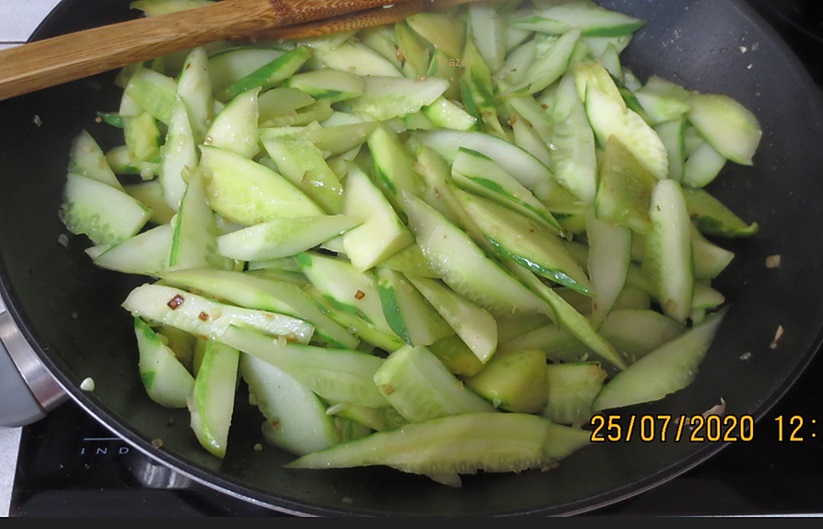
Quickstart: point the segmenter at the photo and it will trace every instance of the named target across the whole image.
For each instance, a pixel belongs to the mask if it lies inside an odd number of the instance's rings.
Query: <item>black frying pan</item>
[[[466,476],[462,489],[447,488],[423,478],[380,468],[333,471],[289,471],[281,466],[293,457],[270,448],[255,452],[254,445],[262,442],[259,414],[239,399],[226,459],[219,462],[200,447],[188,427],[188,413],[165,410],[147,399],[138,377],[131,319],[119,306],[129,290],[144,280],[96,269],[84,253],[85,242],[71,237],[67,248],[57,242],[65,231],[57,217],[70,142],[79,130],[86,128],[106,147],[113,146],[108,127],[94,122],[96,111],[116,110],[120,95],[110,73],[0,103],[0,288],[11,317],[52,376],[77,403],[108,428],[157,460],[218,490],[282,512],[305,515],[377,515],[400,514],[455,515],[578,514],[628,498],[686,472],[724,448],[723,442],[611,443],[583,448],[551,472]],[[755,238],[725,244],[738,255],[717,285],[734,305],[692,386],[659,402],[625,410],[625,415],[698,414],[725,400],[727,415],[762,417],[791,386],[817,351],[823,327],[823,209],[818,206],[823,193],[823,108],[820,91],[776,33],[741,0],[605,0],[603,4],[648,20],[625,54],[625,61],[642,80],[654,72],[699,91],[731,94],[755,112],[764,126],[764,139],[752,169],[730,165],[710,189],[745,219],[759,222],[761,230]],[[133,17],[128,0],[65,0],[34,34],[37,39]],[[768,270],[764,260],[773,253],[782,255],[782,267]],[[96,389],[90,393],[79,389],[86,376],[95,379]],[[779,326],[786,330],[775,349],[770,347]],[[162,438],[162,448],[151,443]]]

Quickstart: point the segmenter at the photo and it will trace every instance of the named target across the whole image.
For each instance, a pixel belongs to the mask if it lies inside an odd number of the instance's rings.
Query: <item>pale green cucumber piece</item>
[[[437,274],[433,271],[425,257],[419,245],[415,242],[381,262],[381,266],[393,270],[409,275],[432,278],[438,278]]]
[[[364,78],[354,73],[345,71],[326,69],[320,70],[310,70],[297,73],[284,81],[284,86],[296,88],[317,99],[332,103],[348,100],[362,95],[364,91]]]
[[[406,74],[412,71],[406,68],[405,54],[400,48],[396,26],[404,25],[400,22],[392,24],[386,24],[363,28],[357,33],[357,40],[369,47],[380,55],[382,59],[389,61],[395,68]],[[422,53],[426,53],[425,48],[421,45]],[[406,27],[406,31],[410,33],[410,28]]]
[[[128,151],[130,164],[137,165],[158,161],[161,152],[162,134],[157,121],[149,112],[142,112],[135,116],[124,118],[124,139]],[[145,172],[141,169],[141,176]]]
[[[552,154],[552,167],[557,182],[585,204],[594,204],[597,192],[597,162],[595,137],[588,120],[585,107],[578,95],[573,75],[568,73],[561,80],[557,89],[557,100],[551,112],[554,125],[552,132],[551,141],[555,148]]]
[[[551,149],[534,125],[515,111],[512,115],[510,122],[511,124],[514,143],[533,155],[546,165],[551,167],[552,161],[552,156]],[[550,193],[558,186],[552,186]]]
[[[87,235],[94,245],[114,245],[136,235],[147,223],[151,215],[151,211],[124,191],[92,178],[68,173],[63,193],[63,200],[59,214],[62,221],[71,233]]]
[[[544,225],[496,203],[491,200],[462,191],[456,191],[455,194],[488,243],[500,257],[511,260],[556,283],[566,286],[585,294],[592,294],[592,283],[584,270],[568,252],[559,236]]]
[[[587,424],[593,415],[592,404],[595,398],[602,388],[607,377],[607,373],[597,362],[582,362],[578,363],[552,364],[545,365],[548,393],[546,406],[541,410],[541,414],[547,417],[556,423],[573,426],[581,426]]]
[[[520,147],[508,141],[485,132],[477,131],[432,130],[420,132],[415,135],[422,145],[428,146],[436,151],[450,163],[453,163],[460,148],[466,148],[481,153],[494,161],[524,186],[536,194],[537,198],[542,198],[540,190],[550,187],[553,177],[552,171],[537,158]]]
[[[367,120],[363,121],[340,124],[327,123],[323,125],[316,123],[310,123],[301,130],[299,136],[311,142],[328,156],[335,156],[344,154],[364,144],[370,135],[379,125],[378,121]]]
[[[407,194],[406,199],[406,209],[409,219],[409,225],[431,267],[456,293],[489,311],[492,315],[522,313],[539,313],[547,310],[546,303],[492,259],[464,232],[419,198]]]
[[[632,110],[625,107],[622,98],[618,101],[607,95],[596,87],[590,85],[587,90],[585,103],[586,111],[599,144],[604,147],[609,137],[615,135],[637,159],[644,166],[658,179],[668,178],[668,153],[665,146],[655,130],[643,120],[641,116]]]
[[[548,209],[529,189],[524,186],[512,175],[508,173],[496,162],[482,153],[461,147],[455,155],[452,165],[452,179],[460,187],[517,211],[540,223],[546,228],[559,236],[563,231],[561,226]]]
[[[422,38],[411,29],[407,23],[402,21],[394,24],[392,37],[386,40],[390,42],[386,50],[389,59],[394,58],[406,76],[413,77],[419,77],[427,75],[432,53]]]
[[[468,38],[472,38],[477,48],[492,72],[497,72],[503,65],[506,53],[507,37],[506,39],[507,26],[506,19],[498,10],[497,6],[490,4],[469,4],[467,8],[468,30]]]
[[[694,284],[694,275],[692,249],[691,220],[682,188],[679,183],[673,180],[660,180],[655,187],[651,198],[650,217],[653,225],[646,239],[643,269],[648,275],[654,294],[664,313],[679,322],[685,322],[691,309]]]
[[[546,354],[538,349],[521,349],[496,353],[477,374],[464,379],[466,386],[493,403],[495,408],[509,412],[522,413],[538,413],[547,403],[546,372]]]
[[[424,201],[435,209],[455,225],[463,227],[466,221],[466,216],[462,213],[462,208],[453,193],[457,187],[452,177],[451,170],[451,164],[433,148],[423,145],[417,148],[417,160],[414,167],[416,172],[421,176],[425,184],[425,191],[420,196]]]
[[[150,398],[161,405],[170,408],[186,408],[188,398],[192,395],[195,379],[184,364],[180,362],[175,354],[163,341],[156,331],[141,318],[134,318],[134,329],[139,356],[138,365],[141,380]]]
[[[251,398],[265,419],[262,428],[265,439],[271,444],[296,455],[302,455],[329,447],[337,443],[338,439],[333,417],[326,413],[326,406],[315,393],[276,366],[250,354],[242,353],[239,362],[240,374],[248,386]]]
[[[170,326],[158,325],[155,329],[155,331],[170,349],[176,357],[190,372],[194,374],[194,361],[195,351],[198,347],[198,342],[202,340],[187,332]]]
[[[232,270],[220,270],[208,268],[199,268],[167,272],[160,275],[164,282],[190,291],[195,291],[218,300],[224,300],[241,307],[283,314],[304,320],[316,327],[316,337],[334,346],[353,348],[358,345],[358,340],[345,328],[337,324],[322,311],[316,305],[299,285],[283,281],[277,281]]]
[[[594,206],[597,217],[603,221],[626,227],[639,234],[647,234],[651,228],[650,209],[652,193],[657,180],[637,159],[620,140],[613,136],[607,142],[600,165],[597,195]]]
[[[207,131],[204,144],[231,151],[250,159],[255,157],[259,152],[259,132],[258,128],[259,118],[258,96],[261,88],[257,87],[241,93],[232,98],[216,115]]]
[[[421,422],[405,424],[393,430],[378,432],[360,440],[339,444],[328,449],[303,456],[286,464],[287,468],[321,469],[372,466],[388,466],[404,472],[423,475],[466,474],[501,472],[517,472],[548,467],[577,450],[589,445],[589,432],[554,424],[549,419],[531,414],[507,413],[476,413],[449,415]]]
[[[633,93],[642,107],[651,125],[655,126],[665,122],[678,120],[690,111],[690,93],[681,85],[653,74],[647,80],[643,87]]]
[[[595,88],[601,91],[605,94],[623,109],[627,108],[628,102],[624,100],[626,95],[610,72],[606,68],[602,62],[590,59],[588,58],[578,60],[573,63],[570,73],[574,78],[577,91],[580,100],[585,101],[589,87]]]
[[[419,422],[446,415],[469,413],[491,412],[495,411],[489,402],[469,389],[430,351],[424,347],[414,347],[407,345],[391,353],[374,374],[374,382],[389,403],[405,418],[411,422]]]
[[[505,104],[511,107],[511,113],[517,115],[516,122],[526,120],[537,136],[546,143],[550,142],[552,135],[552,130],[554,126],[549,109],[545,106],[537,101],[534,94],[530,95],[519,91],[507,92],[511,88],[498,79],[498,84],[504,92],[501,96]],[[537,156],[541,161],[546,162],[542,157]]]
[[[728,309],[710,314],[700,323],[690,328],[675,338],[652,351],[607,382],[594,400],[593,407],[594,412],[661,400],[668,395],[686,387],[693,381]]]
[[[150,221],[158,225],[165,224],[169,224],[176,213],[166,202],[163,187],[159,180],[155,179],[153,180],[133,182],[123,185],[125,191],[139,202],[148,207],[151,211]]]
[[[617,350],[605,339],[595,331],[587,317],[579,312],[557,292],[542,281],[531,271],[513,263],[506,267],[511,271],[529,288],[542,298],[550,308],[547,314],[559,325],[568,331],[604,361],[618,369],[623,369],[627,366],[625,361]]]
[[[410,115],[433,103],[445,93],[449,86],[449,81],[436,77],[413,78],[386,76],[367,76],[362,79],[363,83],[363,89],[362,94],[350,100],[351,109],[354,114],[363,114],[382,121]]]
[[[315,98],[296,88],[283,86],[279,86],[265,91],[259,94],[258,99],[258,107],[260,123],[264,123],[274,118],[285,116],[294,116],[301,109],[303,109],[316,101]]]
[[[283,53],[270,62],[264,65],[228,86],[218,94],[218,98],[224,101],[228,101],[243,93],[259,87],[262,91],[270,89],[288,78],[300,70],[307,61],[312,57],[312,53],[307,46],[298,46]]]
[[[364,271],[359,270],[347,259],[311,251],[298,254],[296,258],[303,272],[315,288],[326,297],[334,301],[335,305],[350,313],[371,323],[388,333],[394,333],[385,319],[374,273],[370,270]]]
[[[365,406],[382,407],[389,405],[373,381],[374,374],[384,362],[382,358],[366,353],[349,349],[339,349],[290,343],[285,340],[278,340],[251,328],[230,325],[220,339],[225,343],[256,357],[277,367],[327,401],[333,403],[348,403]]]
[[[212,53],[208,59],[208,71],[211,81],[213,95],[217,97],[232,85],[283,55],[284,51],[273,47],[246,45],[238,45]]]
[[[178,97],[170,120],[163,145],[160,150],[160,160],[157,179],[163,190],[164,199],[167,206],[176,212],[185,193],[187,184],[184,175],[190,170],[197,167],[199,161],[195,138],[186,104],[184,100]]]
[[[431,122],[435,127],[462,131],[466,131],[475,129],[477,124],[477,118],[466,111],[462,106],[442,95],[431,103],[422,108],[422,112]]]
[[[179,74],[177,86],[177,97],[183,100],[190,122],[190,127],[194,135],[194,143],[199,144],[204,141],[208,127],[214,115],[215,103],[212,93],[212,82],[209,72],[209,61],[207,47],[199,46],[190,50],[187,54]]]
[[[576,337],[562,326],[550,323],[499,343],[498,350],[503,352],[526,349],[539,349],[545,353],[547,360],[560,363],[585,361],[590,355],[592,351]]]
[[[322,207],[330,214],[337,214],[342,212],[344,196],[343,186],[335,172],[329,167],[324,152],[308,139],[299,138],[291,139],[262,136],[263,147],[272,159],[279,173],[288,179]]]
[[[409,193],[419,195],[423,192],[424,186],[420,176],[414,170],[415,159],[403,145],[397,133],[384,124],[379,124],[368,137],[367,142],[375,172],[376,183],[387,197],[393,207],[400,213],[404,213],[403,193]]]
[[[116,176],[109,163],[103,150],[91,134],[86,130],[82,130],[72,141],[69,158],[68,173],[77,174],[97,180],[116,188],[123,189],[122,185]]]
[[[141,232],[119,243],[112,246],[93,259],[94,264],[102,268],[130,274],[156,276],[166,269],[173,233],[173,227],[169,224],[162,224]]]
[[[669,177],[682,182],[684,176],[686,157],[685,135],[687,126],[687,120],[683,118],[673,120],[661,123],[654,127],[656,132],[667,149],[669,166]]]
[[[454,333],[431,344],[428,348],[452,373],[458,376],[472,376],[481,370],[484,365],[463,340],[460,336]]]
[[[406,18],[406,22],[412,30],[448,57],[456,60],[460,58],[465,46],[466,34],[466,27],[463,21],[447,13],[433,12],[419,12]]]
[[[603,322],[614,307],[620,294],[624,289],[631,260],[632,232],[629,228],[611,223],[597,218],[593,210],[590,210],[586,223],[588,244],[589,242],[588,276],[591,282],[591,289],[592,295],[590,319],[592,325],[595,329],[599,329]]]
[[[727,158],[719,152],[709,143],[705,142],[694,150],[686,159],[684,165],[684,173],[681,181],[683,185],[693,188],[701,188],[705,187],[716,179],[720,174],[727,162]]]
[[[525,316],[500,316],[496,318],[498,325],[498,339],[500,344],[516,338],[534,330],[542,327],[551,323],[551,319],[544,314],[536,314]]]
[[[155,70],[142,66],[137,68],[130,78],[124,90],[123,96],[136,105],[143,112],[147,113],[162,123],[168,124],[172,114],[177,92],[177,81]],[[136,115],[134,111],[125,113],[121,107],[121,114],[132,117]]]
[[[495,353],[498,341],[497,330],[497,322],[489,311],[457,293],[439,280],[426,278],[406,276],[414,286],[449,325],[482,363],[486,363]]]
[[[231,151],[211,146],[201,146],[201,167],[208,171],[210,176],[207,186],[208,198],[212,208],[226,219],[248,226],[282,217],[290,218],[322,215],[326,212],[285,177],[263,165]]]
[[[514,27],[553,34],[564,34],[571,30],[580,30],[582,35],[611,37],[631,34],[646,25],[644,20],[616,11],[607,9],[587,0],[574,0],[567,2],[563,2],[521,17],[516,18],[509,23]]]
[[[709,280],[717,278],[727,267],[735,257],[734,252],[724,248],[705,237],[693,223],[692,228],[692,237],[695,279],[700,280]]]
[[[313,248],[359,225],[360,221],[350,216],[340,214],[295,218],[281,218],[243,228],[217,237],[217,247],[221,255],[241,261],[254,261],[289,257]]]
[[[581,34],[579,30],[574,29],[565,33],[547,47],[538,45],[537,56],[526,72],[524,81],[527,85],[526,91],[531,94],[543,91],[563,77],[569,67],[570,61]]]
[[[261,114],[259,125],[262,128],[270,128],[300,126],[305,126],[315,122],[321,122],[327,119],[333,115],[335,111],[330,102],[324,99],[320,99],[306,106],[299,108],[293,113],[278,116],[276,115],[265,115]]]
[[[754,156],[761,140],[763,132],[756,115],[736,100],[728,96],[720,94],[704,94],[692,92],[689,99],[690,109],[688,116],[689,121],[706,141],[726,158],[741,165],[752,165]]]
[[[371,47],[359,41],[350,39],[332,48],[317,48],[313,50],[313,55],[322,67],[349,72],[361,76],[383,76],[400,77],[404,74],[396,65]]]
[[[444,92],[443,97],[447,97],[454,100],[461,100],[462,96],[461,94],[460,79],[462,71],[462,60],[451,58],[440,50],[436,48],[432,50],[431,57],[426,75],[433,77],[439,77],[449,81],[449,88]]]
[[[234,267],[234,262],[231,258],[221,255],[218,250],[217,241],[217,228],[214,213],[209,204],[201,171],[195,171],[191,176],[181,201],[178,212],[173,223],[173,235],[167,263],[167,269],[172,270],[188,268],[209,267],[221,269],[230,269]]]
[[[676,321],[656,310],[646,309],[619,309],[611,312],[604,322],[599,331],[607,339],[619,350],[629,357],[633,362],[683,333],[687,327],[682,323]]]
[[[407,344],[414,346],[427,346],[455,332],[451,327],[402,273],[391,269],[380,266],[375,271],[378,289],[384,314],[388,323],[398,336],[402,338]]]
[[[726,299],[725,295],[717,290],[708,282],[702,281],[695,283],[692,305],[692,311],[700,313],[704,311],[709,311],[717,309],[725,303]]]
[[[690,217],[702,234],[727,238],[736,238],[749,237],[759,232],[759,225],[755,222],[748,224],[718,199],[705,189],[684,187],[683,191]]]
[[[188,402],[191,415],[191,427],[201,445],[211,454],[221,459],[225,457],[228,446],[229,432],[232,420],[238,375],[240,352],[236,349],[216,341],[208,341],[205,345],[205,351],[196,376],[192,395]]]
[[[469,113],[475,116],[480,120],[479,127],[482,131],[508,141],[508,132],[503,126],[495,97],[496,91],[492,71],[472,38],[467,38],[462,57],[463,71],[458,81],[460,85],[462,97],[461,102]]]
[[[345,190],[343,208],[343,213],[355,220],[359,224],[342,234],[343,250],[355,269],[362,272],[371,269],[414,242],[414,238],[386,197],[363,170],[353,164],[345,179]]]
[[[154,178],[159,172],[159,157],[153,158],[152,160],[144,161],[134,159],[130,151],[129,146],[122,144],[111,148],[106,153],[106,158],[112,169],[116,174],[129,175],[139,175],[142,182],[147,182]],[[129,118],[124,118],[124,122],[128,119]]]
[[[133,289],[122,303],[122,307],[134,316],[180,329],[206,339],[219,340],[230,325],[237,324],[256,329],[270,337],[281,337],[306,344],[312,337],[315,328],[305,320],[269,311],[249,309],[218,302],[207,297],[194,294],[182,289],[163,285],[146,283]]]
[[[371,407],[348,404],[343,405],[335,405],[327,409],[326,413],[333,417],[346,419],[367,427],[372,431],[379,431],[390,430],[409,422],[404,418],[391,406],[375,407]]]

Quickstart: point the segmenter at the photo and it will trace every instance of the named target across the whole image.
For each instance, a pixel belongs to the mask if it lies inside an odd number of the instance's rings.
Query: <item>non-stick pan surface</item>
[[[44,362],[74,400],[115,433],[167,465],[221,491],[291,514],[562,515],[586,512],[639,493],[691,469],[726,446],[720,441],[613,442],[586,447],[549,472],[466,476],[462,489],[447,488],[424,478],[378,468],[334,471],[292,471],[280,466],[293,457],[272,448],[253,449],[262,440],[259,414],[240,399],[225,461],[217,461],[198,445],[188,426],[188,413],[163,409],[149,400],[140,383],[130,316],[118,307],[130,289],[144,280],[96,269],[84,252],[87,242],[70,236],[66,247],[58,242],[65,229],[57,218],[71,138],[85,127],[107,148],[116,140],[106,125],[95,123],[95,112],[116,110],[120,98],[110,73],[0,103],[0,284],[9,311]],[[753,168],[730,165],[710,189],[746,220],[759,222],[762,230],[752,239],[723,243],[738,254],[717,285],[733,306],[693,385],[657,403],[623,410],[624,419],[664,415],[696,415],[725,400],[727,417],[763,416],[791,385],[818,350],[823,326],[823,177],[823,108],[821,94],[795,57],[772,30],[743,2],[731,0],[608,0],[602,4],[648,20],[625,53],[625,61],[642,80],[655,73],[696,90],[732,95],[755,112],[764,127],[764,137]],[[37,39],[136,16],[126,0],[64,0],[34,35]],[[779,254],[783,260],[778,270],[766,267],[766,257]],[[79,384],[88,376],[95,380],[94,392],[82,392]],[[779,327],[785,332],[772,347]],[[757,436],[755,431],[730,433]]]

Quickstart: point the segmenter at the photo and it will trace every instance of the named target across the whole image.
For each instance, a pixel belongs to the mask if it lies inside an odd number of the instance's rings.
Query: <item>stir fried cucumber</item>
[[[660,400],[690,385],[733,303],[712,285],[736,256],[722,241],[754,236],[759,224],[740,217],[711,193],[727,164],[753,165],[762,133],[755,114],[727,95],[703,93],[655,75],[641,81],[621,59],[621,52],[646,22],[586,0],[524,1],[474,3],[414,15],[392,24],[291,41],[221,42],[124,68],[116,80],[123,92],[119,108],[100,111],[121,139],[105,147],[83,129],[72,143],[60,216],[69,232],[88,241],[88,256],[98,267],[144,278],[119,306],[134,320],[136,366],[149,397],[162,406],[189,409],[193,437],[216,458],[228,457],[232,413],[239,405],[257,408],[264,442],[294,455],[292,470],[383,465],[457,487],[463,474],[549,469],[589,444],[588,422],[594,414]],[[202,5],[206,0],[134,1],[147,16]]]

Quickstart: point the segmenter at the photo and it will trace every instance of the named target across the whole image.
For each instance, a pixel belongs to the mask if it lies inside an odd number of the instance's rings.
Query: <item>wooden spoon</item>
[[[133,63],[165,55],[177,51],[224,39],[237,39],[273,28],[303,24],[406,1],[402,0],[222,0],[208,6],[151,17],[145,17],[38,41],[0,51],[0,100],[86,77]]]

